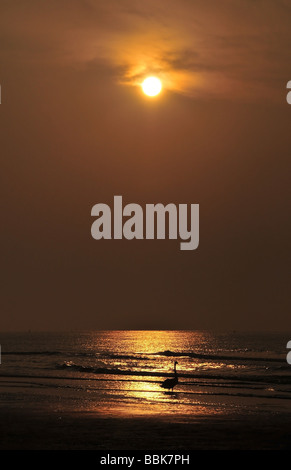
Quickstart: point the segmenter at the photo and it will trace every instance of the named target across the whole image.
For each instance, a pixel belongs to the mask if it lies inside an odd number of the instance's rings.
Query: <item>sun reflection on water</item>
[[[215,336],[211,332],[182,330],[174,331],[127,331],[106,331],[90,332],[80,338],[80,349],[85,352],[82,358],[82,368],[73,368],[71,374],[89,380],[89,385],[84,383],[84,387],[87,387],[89,408],[95,412],[111,415],[134,416],[169,416],[173,419],[183,416],[193,419],[202,414],[220,415],[226,403],[236,409],[242,392],[249,396],[252,391],[236,380],[238,376],[250,372],[250,366],[235,359],[242,349],[235,349],[236,344],[228,344],[228,338]],[[162,388],[161,384],[166,379],[174,377],[174,361],[178,361],[177,370],[179,380],[173,391]],[[70,366],[66,371],[70,374]]]
[[[108,357],[105,367],[111,367],[130,374],[141,371],[141,376],[136,375],[132,376],[111,376],[110,389],[107,387],[107,398],[112,397],[102,409],[104,413],[127,416],[155,415],[175,417],[185,415],[197,416],[202,413],[218,413],[217,407],[204,402],[197,395],[197,400],[185,385],[185,380],[181,377],[173,392],[161,388],[161,384],[165,379],[173,376],[173,370],[174,360],[178,360],[177,371],[179,375],[202,367],[203,363],[189,358],[186,352],[192,352],[197,347],[206,349],[209,342],[209,333],[193,331],[161,331],[117,331],[103,332],[92,336],[87,346],[90,350],[97,349],[101,353],[107,351],[114,351],[114,355]],[[99,404],[96,408],[100,412]],[[217,363],[216,368],[221,367]],[[179,355],[178,359],[174,354]]]

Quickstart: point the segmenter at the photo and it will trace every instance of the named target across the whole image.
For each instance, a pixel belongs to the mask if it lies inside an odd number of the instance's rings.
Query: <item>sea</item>
[[[218,333],[207,331],[178,330],[174,331],[109,330],[105,331],[39,332],[1,333],[0,406],[23,408],[29,407],[56,412],[67,410],[96,412],[107,416],[144,416],[149,415],[166,416],[175,412],[175,417],[224,416],[234,416],[253,414],[273,414],[291,411],[291,366],[287,362],[287,344],[291,337],[286,334],[268,333],[255,334],[238,332]],[[174,376],[174,364],[176,360],[178,382],[172,391],[161,387],[163,381]]]

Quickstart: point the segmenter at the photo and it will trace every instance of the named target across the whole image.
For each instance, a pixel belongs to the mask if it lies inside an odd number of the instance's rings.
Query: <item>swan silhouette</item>
[[[178,383],[178,375],[176,370],[176,366],[178,363],[176,360],[174,363],[174,376],[173,378],[169,378],[164,381],[161,385],[162,388],[168,389],[170,390],[171,388],[173,393],[173,389]]]

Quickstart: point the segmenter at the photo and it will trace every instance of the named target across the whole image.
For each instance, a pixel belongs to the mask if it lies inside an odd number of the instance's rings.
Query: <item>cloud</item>
[[[24,3],[18,0],[1,6],[0,26],[2,39],[1,56],[7,63],[18,60],[24,63],[50,64],[55,66],[84,67],[99,64],[112,72],[112,79],[124,86],[138,86],[146,74],[158,74],[163,81],[164,87],[170,91],[196,97],[239,97],[255,99],[277,94],[281,81],[291,79],[287,75],[289,59],[287,55],[291,37],[289,20],[291,12],[290,4],[283,0],[275,2],[268,0],[223,0],[219,2],[209,1],[169,0],[125,1],[111,0],[104,2],[100,0],[52,0],[41,5],[35,0],[29,0]]]

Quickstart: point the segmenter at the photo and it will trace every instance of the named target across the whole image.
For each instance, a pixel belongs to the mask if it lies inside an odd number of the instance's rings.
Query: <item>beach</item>
[[[101,451],[118,450],[161,450],[175,452],[191,450],[291,450],[290,431],[291,415],[282,414],[260,418],[242,416],[234,420],[230,417],[201,417],[191,421],[182,417],[141,416],[121,417],[107,417],[90,412],[77,412],[51,413],[37,411],[33,408],[29,410],[5,409],[0,410],[1,450],[97,450]]]
[[[290,369],[274,346],[281,343],[281,338],[273,339],[273,350],[263,352],[258,339],[243,337],[244,343],[257,345],[257,349],[241,350],[239,344],[242,338],[237,336],[212,337],[217,347],[223,339],[224,350],[212,351],[204,349],[205,333],[189,332],[100,332],[91,334],[25,335],[12,335],[2,336],[2,357],[0,383],[0,450],[93,450],[98,451],[121,450],[165,450],[173,452],[196,450],[291,450],[291,414]],[[173,377],[173,358],[177,359],[178,382],[173,391],[161,388],[163,380]],[[172,349],[162,349],[167,343]],[[118,349],[115,341],[118,336],[119,342]]]

